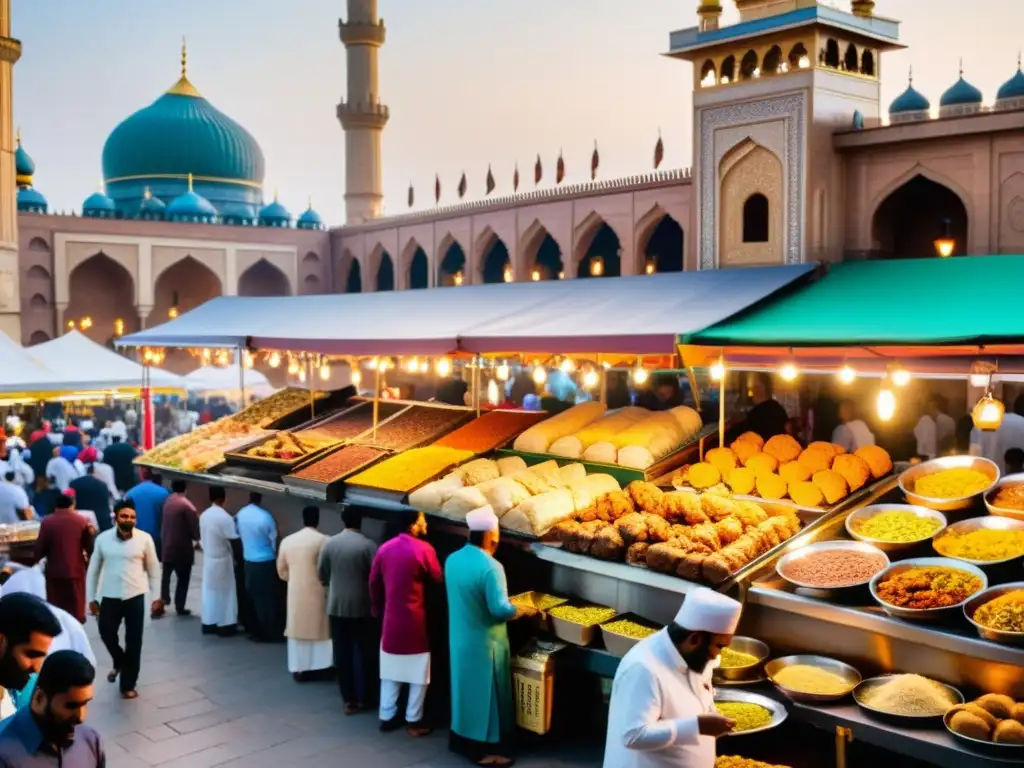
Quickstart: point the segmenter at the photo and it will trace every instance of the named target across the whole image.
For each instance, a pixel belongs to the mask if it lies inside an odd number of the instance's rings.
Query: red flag
[[[565,176],[565,164],[561,149],[556,166],[556,184],[561,184]]]
[[[467,189],[467,177],[464,171],[459,182],[458,191],[458,195],[460,199],[464,197],[466,193]]]
[[[660,131],[659,130],[659,135],[654,152],[654,168],[658,169],[664,158],[664,146]]]
[[[490,195],[494,190],[496,185],[494,177],[492,171],[490,164],[488,170],[486,181],[486,195]]]
[[[595,141],[594,149],[592,154],[591,163],[591,179],[592,181],[596,179],[597,172],[599,165],[599,155],[598,151],[597,142]]]
[[[414,204],[414,189],[411,181],[408,190],[408,207],[412,208]]]
[[[518,164],[516,162],[515,166],[513,178],[513,185],[514,193],[517,193],[520,182],[520,177],[518,168]]]
[[[435,174],[435,203],[439,203],[439,201],[441,194],[441,184],[440,180],[439,175]]]
[[[541,160],[539,153],[535,164],[535,185],[539,185],[540,181],[541,181],[543,176],[543,172]]]

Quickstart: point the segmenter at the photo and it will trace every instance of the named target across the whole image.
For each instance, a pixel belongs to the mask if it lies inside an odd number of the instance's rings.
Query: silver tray
[[[882,600],[877,592],[878,585],[888,577],[914,567],[945,567],[967,572],[979,578],[981,582],[980,593],[988,587],[988,576],[978,567],[955,559],[940,557],[930,557],[926,558],[913,558],[897,562],[882,570],[872,578],[869,587],[872,596],[882,609],[891,616],[914,620],[936,620],[960,611],[965,603],[977,594],[969,596],[959,603],[938,608],[920,609],[895,606]]]
[[[970,508],[977,496],[986,496],[1001,477],[997,464],[982,457],[962,455],[942,457],[910,467],[899,475],[899,486],[910,503],[940,511],[953,511]],[[916,482],[923,477],[946,469],[963,468],[973,469],[988,475],[991,481],[987,487],[967,496],[950,499],[941,499],[928,497],[917,494],[913,491]]]
[[[765,665],[765,673],[776,689],[792,700],[801,702],[824,703],[837,701],[850,694],[861,681],[861,675],[854,667],[832,658],[817,655],[801,654],[775,659]],[[775,681],[774,676],[783,668],[797,665],[804,665],[817,667],[837,675],[849,684],[849,688],[840,694],[820,694],[810,693],[788,688]]]
[[[943,532],[947,526],[947,519],[941,512],[922,506],[898,504],[878,504],[863,507],[853,512],[846,518],[845,527],[848,534],[857,541],[869,543],[884,552],[896,552],[912,548],[929,540]],[[909,542],[897,542],[873,538],[858,532],[854,526],[854,522],[869,520],[875,516],[887,512],[907,512],[917,516],[934,520],[939,523],[939,528],[929,535]]]
[[[974,595],[963,604],[963,611],[965,616],[982,638],[995,642],[1013,645],[1024,645],[1024,632],[1011,632],[991,629],[976,622],[973,618],[975,611],[986,603],[1007,593],[1018,590],[1024,590],[1024,582],[1014,582],[984,589]]]
[[[772,715],[772,719],[768,725],[748,730],[728,733],[724,735],[734,737],[750,735],[767,731],[775,728],[782,724],[788,717],[788,712],[785,706],[781,703],[765,696],[740,690],[720,690],[715,692],[715,702],[740,702],[758,705],[768,710]]]
[[[867,693],[900,675],[883,675],[864,680],[854,689],[853,694],[854,699],[860,708],[873,714],[905,723],[924,723],[944,718],[946,713],[935,715],[905,715],[882,710],[869,706],[863,699]],[[939,681],[933,681],[947,690],[950,696],[950,708],[963,703],[965,699],[959,689]]]
[[[947,534],[953,532],[962,534],[981,529],[1002,530],[1013,530],[1024,531],[1024,521],[1007,517],[993,516],[986,516],[966,520],[950,525],[942,533]],[[1005,558],[997,560],[983,560],[958,557],[941,553],[935,546],[935,541],[940,538],[940,534],[936,534],[933,538],[933,547],[939,556],[948,558],[980,567],[995,567],[1016,561],[1024,558],[1024,552]]]

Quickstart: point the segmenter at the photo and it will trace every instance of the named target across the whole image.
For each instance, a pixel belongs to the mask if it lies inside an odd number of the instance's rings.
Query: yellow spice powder
[[[933,535],[941,526],[941,522],[933,518],[920,516],[911,512],[903,511],[891,511],[879,513],[868,519],[855,522],[854,528],[860,535],[876,540],[892,542],[910,542],[925,539]]]
[[[936,551],[946,556],[964,559],[990,561],[1008,559],[1024,554],[1024,530],[979,529],[963,533],[947,531],[933,543]]]
[[[443,447],[429,446],[403,452],[375,465],[353,477],[349,482],[353,484],[393,491],[404,492],[410,491],[452,466],[462,463],[473,456],[472,452]]]
[[[940,499],[947,499],[960,498],[973,495],[985,490],[993,482],[989,476],[979,471],[967,468],[954,468],[937,472],[921,478],[915,482],[914,492],[925,497]]]
[[[986,603],[976,610],[973,617],[978,624],[997,631],[1024,633],[1024,590],[1016,590],[1005,594]]]

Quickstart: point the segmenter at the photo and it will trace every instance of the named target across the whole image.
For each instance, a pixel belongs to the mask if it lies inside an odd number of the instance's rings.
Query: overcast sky
[[[387,213],[405,212],[407,186],[414,182],[418,207],[432,205],[434,173],[441,173],[444,203],[457,202],[455,188],[463,169],[469,176],[468,200],[482,196],[488,163],[492,163],[500,194],[510,192],[513,164],[518,160],[525,184],[531,188],[533,159],[541,153],[550,185],[559,148],[564,149],[568,182],[587,179],[594,140],[599,143],[602,179],[649,171],[659,128],[667,148],[663,168],[690,165],[691,79],[689,64],[663,57],[670,31],[696,25],[695,0],[380,0],[389,38],[381,53],[381,91],[393,117],[385,131],[383,155]],[[336,24],[346,7],[344,0],[178,0],[172,4],[129,0],[13,0],[13,34],[23,41],[24,53],[15,70],[15,121],[37,166],[36,186],[57,210],[76,208],[101,182],[101,151],[106,137],[121,120],[160,96],[177,79],[180,36],[188,36],[190,79],[204,96],[247,128],[261,144],[267,161],[267,198],[279,187],[282,201],[297,213],[309,197],[332,225],[344,222],[344,142],[334,110],[345,89],[345,59]],[[906,87],[908,66],[914,65],[915,85],[936,103],[941,92],[956,80],[960,56],[967,76],[992,101],[997,88],[1015,72],[1024,18],[1016,0],[878,0],[876,13],[902,20],[902,39],[910,49],[885,55],[883,66],[885,105]],[[726,22],[737,18],[733,4],[726,0]]]

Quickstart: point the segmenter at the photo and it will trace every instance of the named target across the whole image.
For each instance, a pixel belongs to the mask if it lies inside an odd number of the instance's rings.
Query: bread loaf
[[[517,456],[508,456],[497,459],[497,463],[496,461],[500,476],[507,476],[526,469],[527,467],[524,458]]]
[[[462,488],[464,484],[461,475],[456,471],[439,480],[429,483],[409,494],[409,505],[424,511],[439,511],[454,492]]]
[[[514,448],[519,451],[535,453],[545,453],[553,442],[562,437],[576,433],[600,417],[606,411],[606,406],[598,402],[586,402],[568,409],[545,420],[525,431],[515,440]]]
[[[481,507],[486,506],[487,500],[478,488],[473,487],[459,489],[444,503],[441,509],[443,514],[454,517],[463,517],[470,512]]]
[[[613,442],[607,441],[601,441],[590,446],[584,452],[583,457],[586,461],[594,463],[616,464],[618,450]]]
[[[565,485],[569,485],[574,482],[581,480],[586,477],[586,468],[581,464],[577,463],[573,463],[560,467],[558,470],[559,477]]]
[[[534,535],[541,536],[557,523],[570,518],[575,514],[575,507],[573,501],[573,495],[567,490],[562,489],[535,496],[523,502],[508,512],[506,516],[520,513],[526,517]]]
[[[477,485],[484,482],[498,478],[500,474],[497,463],[489,459],[479,459],[469,462],[461,466],[458,471],[462,478],[464,485],[469,486]]]
[[[586,449],[595,443],[612,440],[616,434],[637,423],[650,414],[649,410],[630,406],[606,414],[576,433],[557,439],[548,449],[549,453],[570,458],[580,458]]]
[[[529,535],[534,534],[530,520],[523,511],[516,507],[500,518],[500,525],[508,530]]]
[[[575,435],[569,435],[556,440],[548,447],[548,453],[561,457],[577,459],[582,457],[583,449],[582,441]]]
[[[616,460],[620,465],[640,469],[646,469],[659,459],[677,449],[699,432],[701,425],[699,414],[684,405],[667,411],[653,414],[617,436],[614,442],[618,449]]]
[[[609,493],[620,490],[618,481],[610,475],[604,474],[592,474],[571,483],[569,489],[573,496],[574,505],[577,512],[581,512],[590,506],[599,498]]]
[[[488,481],[475,487],[480,491],[497,516],[500,518],[513,508],[530,498],[530,494],[525,487],[510,477],[501,477],[494,480]]]

